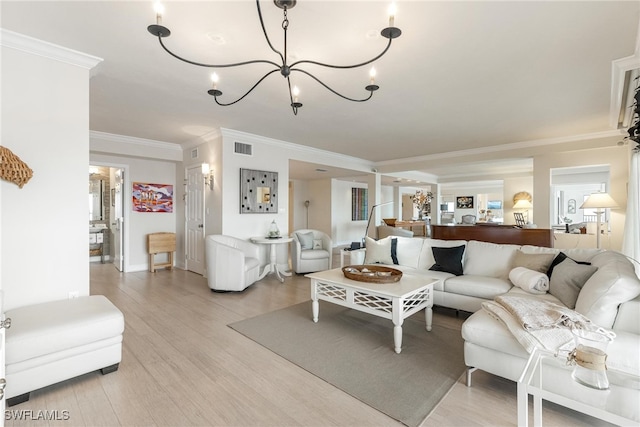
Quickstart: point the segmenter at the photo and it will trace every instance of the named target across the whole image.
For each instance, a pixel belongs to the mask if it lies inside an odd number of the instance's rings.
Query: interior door
[[[186,252],[186,269],[193,272],[203,275],[205,270],[204,251],[204,181],[201,166],[188,168],[185,172],[187,184],[186,189],[185,212],[186,222],[186,240],[185,244]]]
[[[120,271],[124,271],[124,246],[123,242],[124,230],[124,169],[118,169],[115,171],[114,204],[114,221],[112,224],[113,251],[113,262],[116,268]]]

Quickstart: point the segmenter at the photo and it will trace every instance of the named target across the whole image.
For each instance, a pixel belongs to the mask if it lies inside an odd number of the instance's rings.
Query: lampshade
[[[520,199],[514,204],[513,208],[516,209],[531,209],[532,207],[532,203],[525,199]]]
[[[608,193],[600,192],[598,193],[592,193],[584,202],[580,207],[580,209],[589,208],[617,208],[618,206]]]

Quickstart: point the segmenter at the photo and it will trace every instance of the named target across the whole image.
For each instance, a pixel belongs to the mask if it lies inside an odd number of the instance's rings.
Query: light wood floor
[[[397,422],[230,329],[227,324],[309,300],[309,282],[304,276],[288,277],[283,285],[268,276],[242,293],[212,293],[202,276],[182,270],[120,274],[111,264],[92,263],[91,268],[91,294],[105,294],[124,314],[126,323],[122,362],[118,371],[104,376],[96,372],[33,392],[29,402],[11,407],[5,417],[7,426],[45,425],[83,426],[145,425],[172,426],[195,425],[204,426],[399,426]],[[473,388],[467,388],[462,377],[423,426],[445,426],[516,425],[516,384],[482,372],[475,372]],[[598,421],[550,404],[544,410],[545,425],[595,425]],[[21,411],[19,415],[35,418],[42,410],[57,411],[60,419],[68,413],[69,421],[17,420],[10,419],[12,411]],[[434,317],[434,327],[445,324],[460,326],[463,320],[450,311],[438,310]]]

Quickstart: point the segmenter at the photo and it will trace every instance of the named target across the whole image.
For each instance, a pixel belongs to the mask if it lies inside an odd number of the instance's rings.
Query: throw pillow
[[[322,249],[322,240],[320,239],[314,239],[313,242],[313,248],[314,250],[318,249]]]
[[[515,254],[513,262],[513,268],[522,267],[545,274],[549,269],[551,264],[555,258],[555,254],[551,253],[528,254],[518,250]]]
[[[397,245],[398,241],[397,238],[392,238],[391,241],[391,259],[392,257],[393,264],[397,265],[399,264],[397,256]]]
[[[554,267],[549,282],[549,293],[557,298],[570,309],[574,309],[580,291],[586,282],[597,270],[595,266],[579,264],[568,257]]]
[[[295,233],[300,243],[301,247],[302,250],[306,250],[313,249],[313,243],[314,237],[313,232],[303,233],[295,232],[297,233]]]
[[[393,261],[391,257],[391,247],[392,239],[388,237],[377,241],[366,236],[365,243],[366,241],[365,264],[373,264],[377,263],[386,264],[393,264]]]
[[[549,267],[546,273],[549,278],[550,278],[555,267],[566,259],[570,259],[578,264],[585,265],[591,265],[591,262],[576,261],[569,257],[565,254],[563,252],[559,252],[552,262]]]
[[[465,245],[453,247],[432,247],[433,257],[434,255],[435,264],[428,269],[430,270],[447,272],[459,276],[463,274],[462,259],[465,249]]]

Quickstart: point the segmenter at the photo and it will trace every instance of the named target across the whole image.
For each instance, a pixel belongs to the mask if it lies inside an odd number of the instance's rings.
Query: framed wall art
[[[367,212],[368,208],[368,193],[366,188],[352,188],[352,221],[368,220]]]
[[[240,213],[278,213],[278,200],[277,196],[278,190],[278,172],[272,172],[246,169],[240,169]]]
[[[456,197],[456,208],[459,209],[473,209],[474,207],[474,197],[472,196],[459,196],[461,197]]]
[[[165,184],[158,184],[134,182],[132,189],[132,201],[133,211],[138,212],[173,213],[173,185]]]

